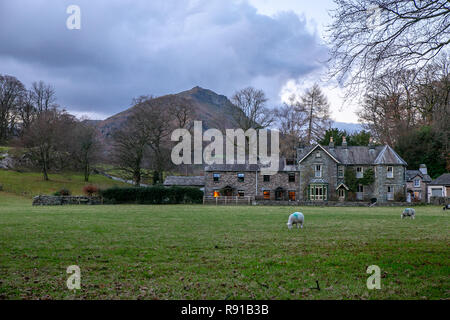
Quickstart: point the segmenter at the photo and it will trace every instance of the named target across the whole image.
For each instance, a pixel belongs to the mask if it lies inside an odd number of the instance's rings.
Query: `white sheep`
[[[294,223],[295,224],[297,225],[297,230],[300,226],[300,228],[303,228],[304,219],[304,215],[300,212],[295,212],[290,215],[287,223],[288,229],[292,229]]]
[[[412,208],[405,208],[401,216],[402,220],[405,217],[412,217],[410,218],[415,219],[415,210]]]

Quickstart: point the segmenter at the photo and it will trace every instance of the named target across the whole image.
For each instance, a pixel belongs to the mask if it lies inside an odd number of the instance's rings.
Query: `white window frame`
[[[414,182],[414,187],[418,188],[419,187],[421,186],[421,182],[420,179],[415,179]]]
[[[386,172],[387,178],[394,178],[394,167],[392,166],[388,166],[387,169],[387,174]],[[390,168],[393,170],[389,171],[389,169]]]
[[[357,168],[356,166],[356,178],[359,179],[363,178],[364,168],[362,166],[358,166]],[[357,170],[360,169],[360,172]]]
[[[322,178],[322,172],[323,166],[321,165],[315,165],[314,167],[315,175],[314,173],[315,178]],[[318,171],[317,169],[319,166],[320,170]],[[319,175],[316,174],[319,173]]]
[[[343,178],[345,176],[344,167],[345,166],[338,166],[338,178]]]

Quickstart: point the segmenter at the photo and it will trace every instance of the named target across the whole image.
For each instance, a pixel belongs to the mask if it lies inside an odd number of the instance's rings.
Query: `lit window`
[[[295,173],[289,173],[288,177],[288,181],[291,182],[295,182]]]
[[[363,167],[357,167],[356,170],[356,178],[361,179],[359,178],[363,178]]]
[[[237,174],[238,182],[244,182],[245,178],[245,177],[244,173],[239,173]]]
[[[393,168],[394,167],[390,166],[387,168],[387,178],[392,178],[394,177]]]
[[[416,179],[415,181],[414,179],[414,187],[420,187],[420,179]]]
[[[289,191],[288,193],[289,199],[290,201],[294,201],[296,200],[295,191]]]
[[[220,196],[220,195],[219,191],[215,190],[214,192],[214,196],[215,198]]]
[[[315,168],[315,177],[317,178],[321,178],[322,176],[322,166],[320,165],[316,165]]]
[[[265,200],[270,200],[270,191],[266,190],[267,191],[263,191],[263,195]]]
[[[220,176],[220,174],[218,173],[214,173],[213,176],[213,181],[215,182],[219,182]]]

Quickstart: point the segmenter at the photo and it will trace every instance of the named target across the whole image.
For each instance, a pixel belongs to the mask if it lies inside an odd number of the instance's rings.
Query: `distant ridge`
[[[335,128],[336,128],[340,130],[344,130],[349,133],[353,133],[358,132],[363,130],[363,126],[361,124],[355,123],[337,122],[333,122],[332,126],[330,127]]]

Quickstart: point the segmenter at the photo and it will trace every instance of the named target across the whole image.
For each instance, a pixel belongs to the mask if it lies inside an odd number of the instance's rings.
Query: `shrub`
[[[400,202],[405,202],[406,200],[406,196],[403,190],[400,190],[394,194],[394,200]]]
[[[203,192],[197,188],[189,187],[173,187],[153,186],[151,187],[138,187],[120,188],[116,187],[103,190],[99,192],[103,198],[105,203],[115,204],[124,203],[153,204],[169,204],[192,203],[201,203],[203,199]]]
[[[58,191],[57,191],[52,195],[57,196],[69,196],[71,195],[71,191],[66,188],[63,188]]]
[[[90,196],[94,196],[93,195],[98,193],[98,188],[96,186],[92,185],[86,185],[88,186],[84,186],[83,189],[84,194],[87,194],[85,195],[92,197]]]

